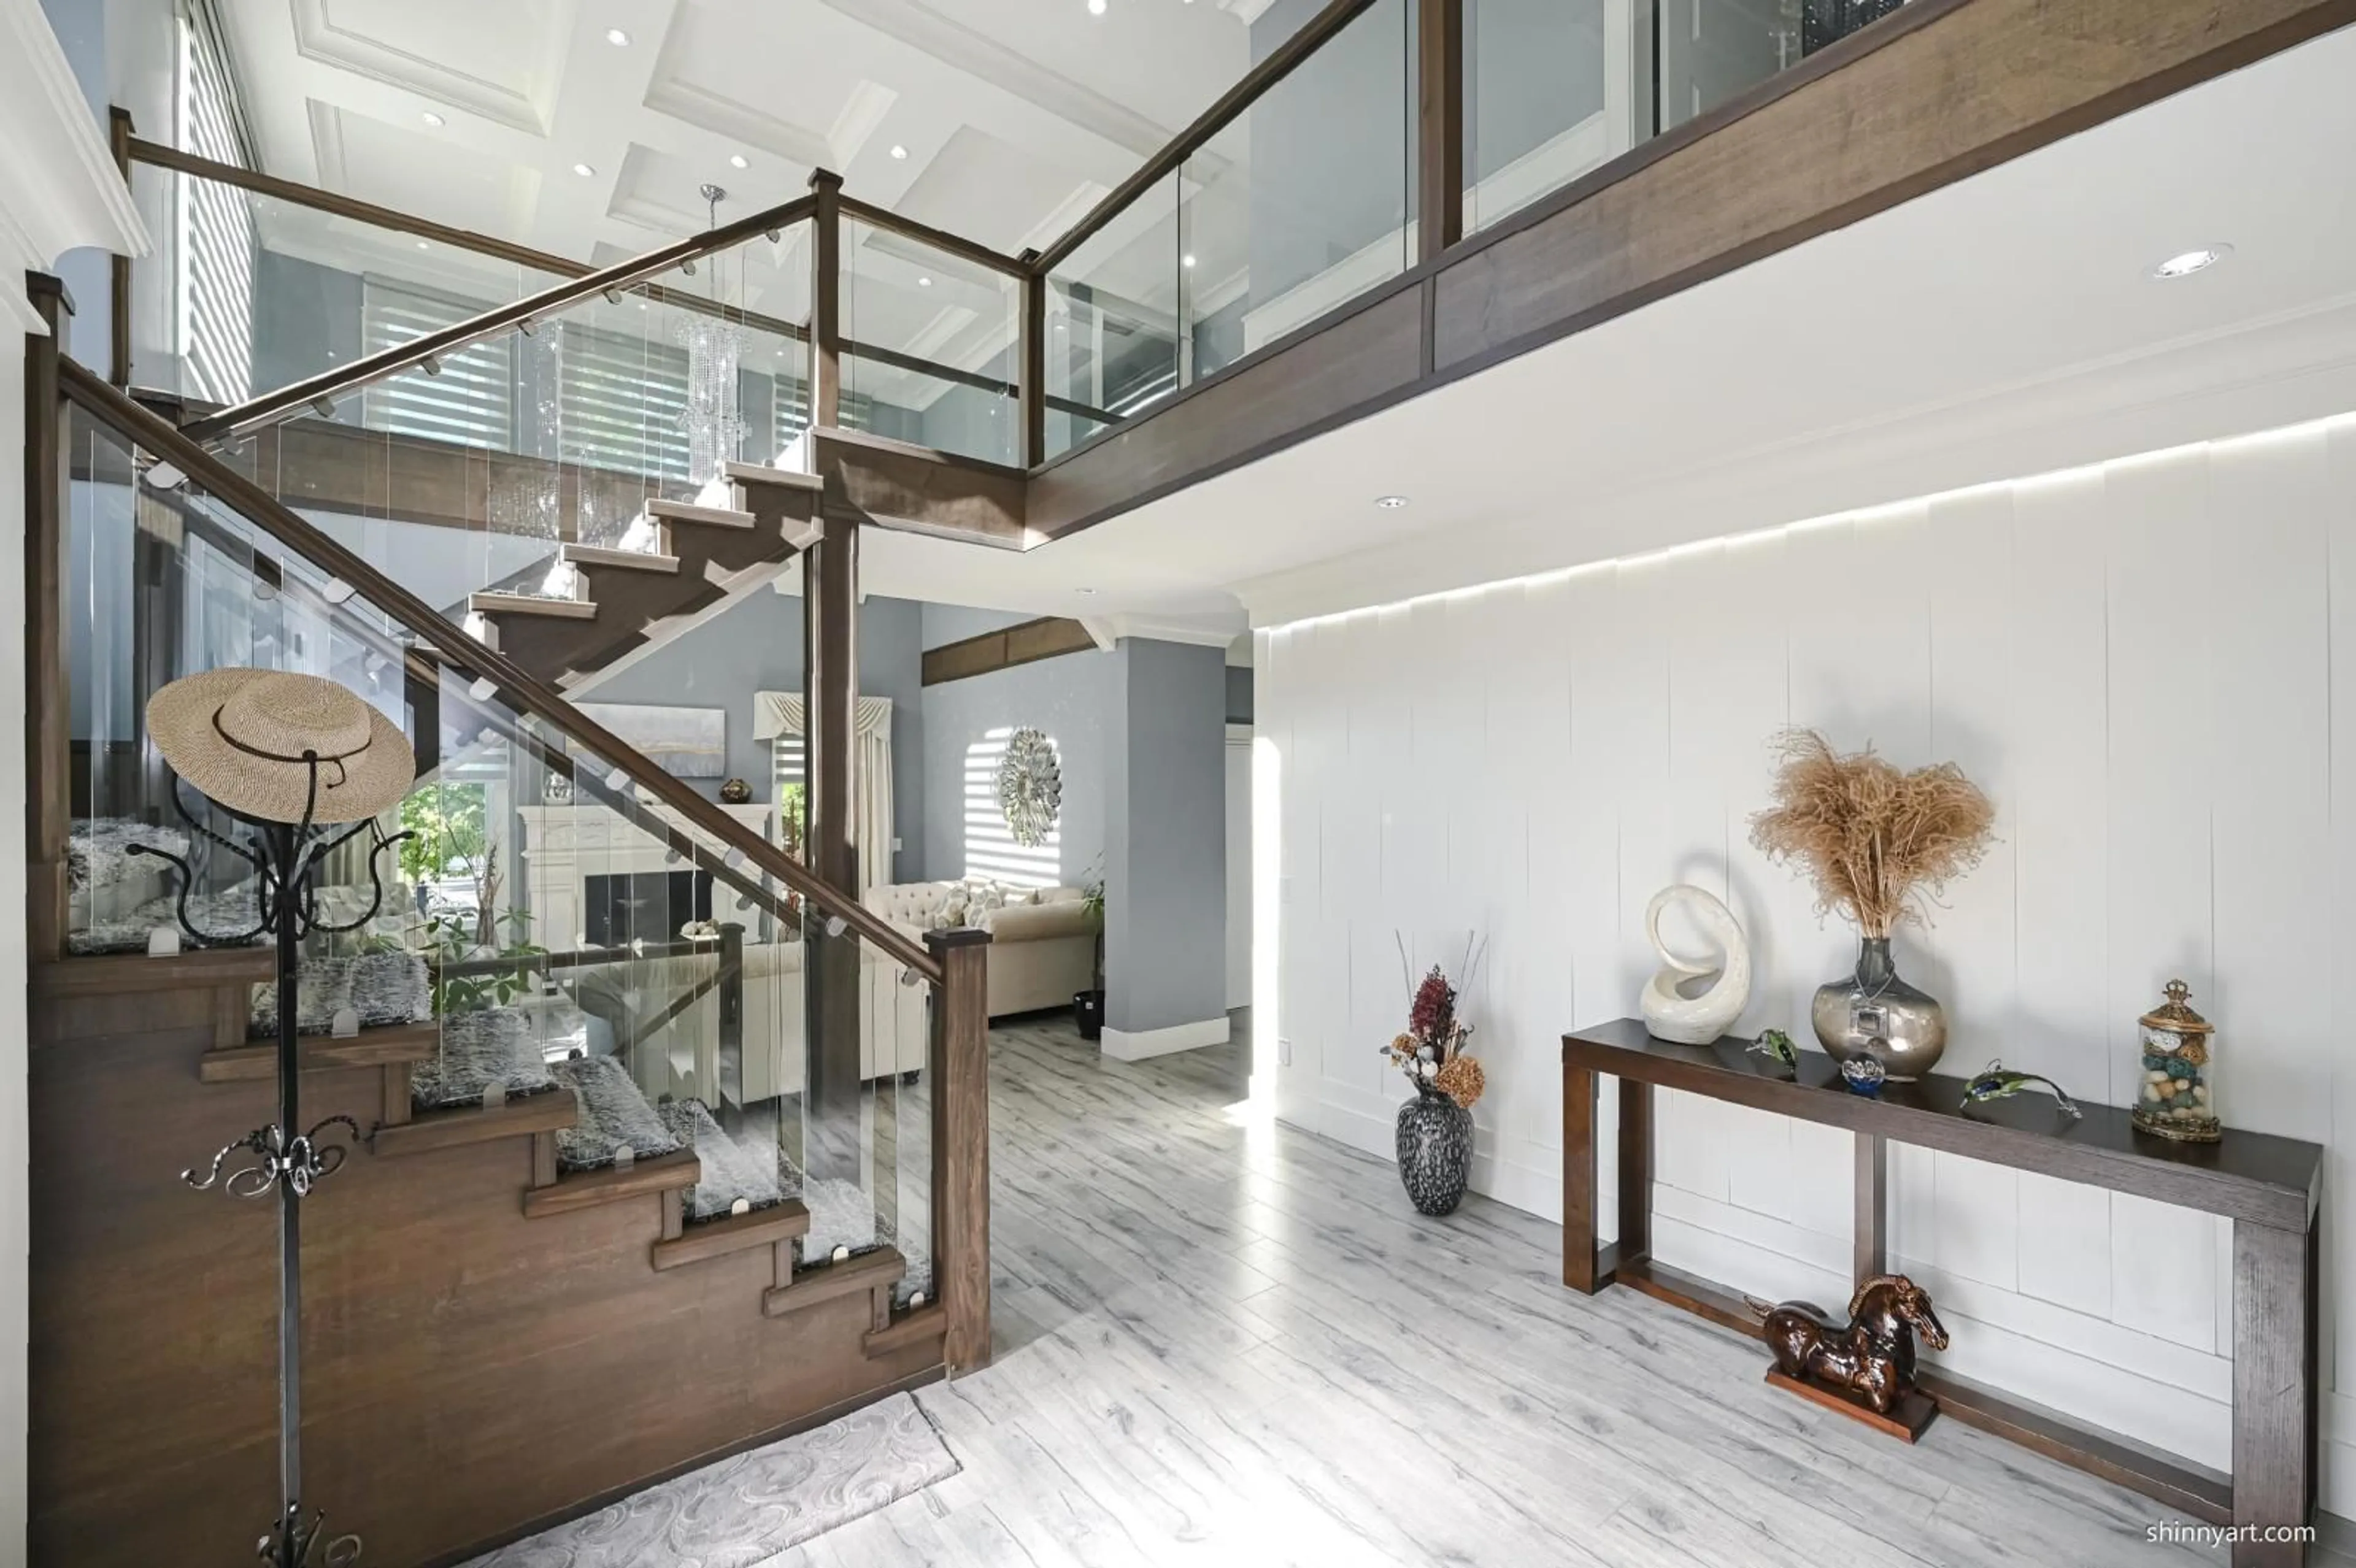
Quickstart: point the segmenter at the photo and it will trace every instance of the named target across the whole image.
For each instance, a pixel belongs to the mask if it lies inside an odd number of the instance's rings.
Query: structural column
[[[858,680],[856,622],[859,527],[856,516],[821,502],[824,537],[803,556],[805,663],[806,864],[819,880],[852,901],[860,895],[853,752]],[[861,1031],[861,965],[858,938],[814,913],[805,923],[808,1156],[811,1174],[856,1179],[860,1167]],[[838,424],[841,353],[839,176],[821,170],[810,179],[814,194],[810,410],[812,432]]]

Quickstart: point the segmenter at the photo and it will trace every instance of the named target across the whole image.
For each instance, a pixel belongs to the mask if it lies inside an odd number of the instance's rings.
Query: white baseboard
[[[1133,1033],[1107,1027],[1101,1030],[1100,1046],[1102,1055],[1121,1061],[1135,1061],[1178,1051],[1226,1042],[1230,1037],[1229,1020],[1224,1014],[1214,1019]]]

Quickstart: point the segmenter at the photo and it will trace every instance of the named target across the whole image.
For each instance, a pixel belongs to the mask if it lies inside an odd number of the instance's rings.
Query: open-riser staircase
[[[464,609],[486,629],[486,639],[541,677],[569,690],[626,656],[644,655],[744,594],[771,584],[793,560],[824,535],[819,516],[822,485],[819,477],[763,464],[731,462],[725,466],[726,506],[651,498],[613,547],[566,542],[545,566],[530,568],[503,585],[471,593]]]

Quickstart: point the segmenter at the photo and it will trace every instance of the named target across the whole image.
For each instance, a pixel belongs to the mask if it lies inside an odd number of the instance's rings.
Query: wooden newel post
[[[27,807],[27,940],[30,957],[36,963],[62,957],[68,918],[68,846],[71,814],[69,677],[66,661],[69,567],[67,554],[70,428],[59,380],[66,323],[74,307],[61,282],[48,274],[27,272],[25,292],[48,330],[27,336],[25,372],[27,434],[25,539]]]
[[[926,933],[926,944],[942,965],[945,976],[932,1008],[929,1061],[932,1098],[935,1281],[948,1318],[943,1358],[952,1375],[980,1369],[991,1360],[990,1157],[986,931],[961,929]]]

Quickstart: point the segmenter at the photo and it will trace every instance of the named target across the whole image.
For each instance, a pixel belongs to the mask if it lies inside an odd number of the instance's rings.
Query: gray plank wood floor
[[[1108,1061],[1058,1020],[992,1031],[995,1364],[916,1396],[964,1467],[961,1474],[775,1559],[773,1568],[880,1564],[1608,1564],[1615,1567],[1865,1568],[1869,1565],[2131,1564],[2174,1568],[2224,1561],[2223,1552],[2147,1541],[2158,1505],[1951,1422],[1941,1422],[1912,1450],[1765,1386],[1759,1346],[1624,1289],[1583,1298],[1559,1285],[1559,1227],[1477,1197],[1444,1221],[1415,1215],[1389,1166],[1310,1135],[1242,1117],[1243,1043],[1130,1065]]]

